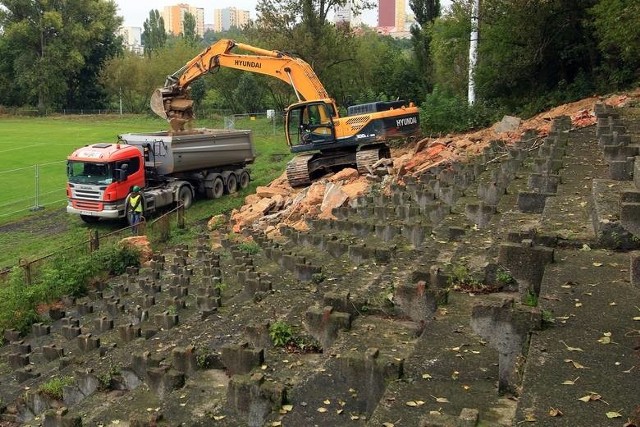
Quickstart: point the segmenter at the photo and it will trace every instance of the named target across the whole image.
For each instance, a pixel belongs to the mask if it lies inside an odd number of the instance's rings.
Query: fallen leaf
[[[568,346],[564,341],[560,340],[561,343],[565,346],[568,351],[575,351],[582,352],[584,351],[580,348]]]
[[[599,343],[604,344],[609,344],[612,342],[611,338],[611,333],[609,332],[607,332],[603,334],[604,336],[599,339],[598,340]]]
[[[577,377],[573,380],[566,380],[561,384],[566,385],[575,385],[575,382],[580,378],[578,377]]]
[[[317,410],[317,412],[323,413],[327,412],[327,409],[323,407],[319,407]]]
[[[344,410],[343,409],[339,409],[337,411],[336,409],[336,413],[339,415],[342,414]]]
[[[577,400],[579,400],[585,402],[593,401],[597,401],[601,400],[602,396],[597,393],[593,392],[590,392],[589,394],[582,397]]]
[[[322,402],[326,405],[330,405],[331,404],[330,400],[327,399]]]
[[[524,421],[527,422],[536,422],[537,420],[534,414],[532,413],[527,413],[526,415],[525,413]]]
[[[615,411],[611,411],[606,413],[607,418],[609,418],[609,419],[622,417],[622,416],[619,412]]]
[[[389,422],[385,422],[381,425],[384,427],[395,427],[395,424]]]
[[[273,427],[277,427],[282,426],[282,422],[280,421],[275,421],[271,423],[271,426]]]
[[[552,417],[558,417],[563,415],[563,414],[559,409],[551,407],[549,411],[549,415]]]
[[[227,417],[224,415],[218,415],[220,416],[215,416],[212,418],[216,421],[219,421]]]
[[[359,416],[357,415],[351,415],[350,418],[352,420],[359,420]]]
[[[437,401],[435,402],[442,403],[450,403],[448,399],[443,397],[439,397],[431,396]]]
[[[408,406],[412,407],[416,407],[419,405],[414,401],[407,401],[405,404]]]
[[[423,375],[422,373],[422,378],[425,379],[430,380],[428,379],[432,379],[432,376],[430,374],[426,373],[424,373]]]
[[[595,262],[594,261],[593,266],[598,267],[602,266],[604,264],[599,262]]]

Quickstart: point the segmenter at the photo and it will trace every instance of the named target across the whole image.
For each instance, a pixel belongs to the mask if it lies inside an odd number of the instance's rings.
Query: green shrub
[[[292,340],[293,336],[293,331],[292,326],[282,320],[278,320],[270,326],[269,330],[269,334],[271,339],[273,343],[276,347],[281,347],[286,345]]]
[[[260,247],[256,242],[252,241],[248,242],[243,242],[239,244],[238,244],[237,248],[242,251],[250,255],[254,255],[260,251]]]
[[[140,267],[140,251],[130,246],[125,246],[119,247],[113,246],[104,250],[98,251],[97,255],[98,261],[102,263],[106,272],[112,275],[116,275],[125,274],[127,267],[131,266]]]
[[[128,247],[117,248],[109,247],[90,254],[75,256],[67,255],[58,257],[50,261],[47,265],[42,267],[42,272],[34,278],[31,285],[26,284],[23,270],[17,267],[13,270],[4,286],[0,288],[0,330],[11,329],[16,329],[25,334],[29,332],[32,324],[41,320],[36,310],[39,304],[49,303],[64,296],[79,297],[85,295],[92,280],[111,274],[122,274],[128,266],[139,266],[138,251]]]
[[[425,102],[421,105],[420,112],[421,127],[423,132],[427,135],[452,133],[461,132],[488,126],[500,116],[498,112],[481,102],[476,102],[473,106],[469,106],[466,98],[449,94],[436,87],[431,94],[427,95]]]

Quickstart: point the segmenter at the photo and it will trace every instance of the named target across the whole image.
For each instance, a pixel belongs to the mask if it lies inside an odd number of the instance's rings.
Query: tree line
[[[640,72],[640,2],[633,0],[481,0],[479,15],[479,48],[475,77],[477,102],[472,106],[467,104],[468,54],[473,0],[454,0],[445,12],[437,0],[408,0],[415,20],[408,39],[393,39],[365,26],[356,28],[329,22],[330,11],[348,0],[258,0],[256,21],[223,33],[207,32],[203,38],[197,37],[193,15],[185,16],[182,35],[168,36],[158,10],[150,10],[143,27],[144,56],[126,50],[116,32],[122,21],[112,0],[0,0],[0,106],[46,109],[100,109],[122,105],[125,112],[147,113],[150,95],[170,75],[207,46],[223,37],[268,49],[284,51],[300,56],[312,66],[329,92],[342,107],[375,100],[408,99],[420,105],[424,130],[432,133],[467,129],[488,124],[506,113],[527,116],[555,105],[595,94],[625,89],[638,83]],[[197,108],[230,111],[236,113],[282,110],[295,99],[292,89],[277,79],[223,68],[194,82],[191,91]],[[370,1],[359,4],[361,8],[373,7]]]

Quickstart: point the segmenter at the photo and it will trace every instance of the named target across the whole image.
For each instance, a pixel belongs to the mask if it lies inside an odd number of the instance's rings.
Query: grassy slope
[[[87,239],[89,228],[79,218],[65,213],[65,158],[75,148],[95,142],[115,141],[118,134],[128,132],[156,131],[168,128],[161,119],[133,116],[63,116],[48,118],[0,118],[0,224],[0,268],[15,265],[20,258],[33,259],[52,253],[64,247],[71,246]],[[275,125],[263,118],[253,119],[236,119],[235,127],[239,129],[252,129],[258,157],[252,168],[252,185],[240,193],[217,200],[200,200],[187,212],[187,220],[194,223],[242,205],[244,197],[252,192],[257,185],[265,185],[283,172],[289,156],[281,125]],[[32,212],[27,208],[34,206],[34,194],[35,180],[34,164],[45,165],[40,167],[40,204],[45,206],[44,210]],[[215,120],[198,120],[197,127],[223,127],[223,119]],[[115,223],[101,223],[96,226],[102,233],[117,229],[121,224]],[[274,161],[273,154],[286,154],[282,160]],[[182,238],[189,239],[190,232]]]

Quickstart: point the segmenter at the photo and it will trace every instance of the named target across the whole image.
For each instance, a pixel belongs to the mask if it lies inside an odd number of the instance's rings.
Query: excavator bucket
[[[165,107],[164,99],[162,89],[156,89],[152,94],[150,102],[150,106],[153,112],[163,119],[167,119],[168,117]]]

